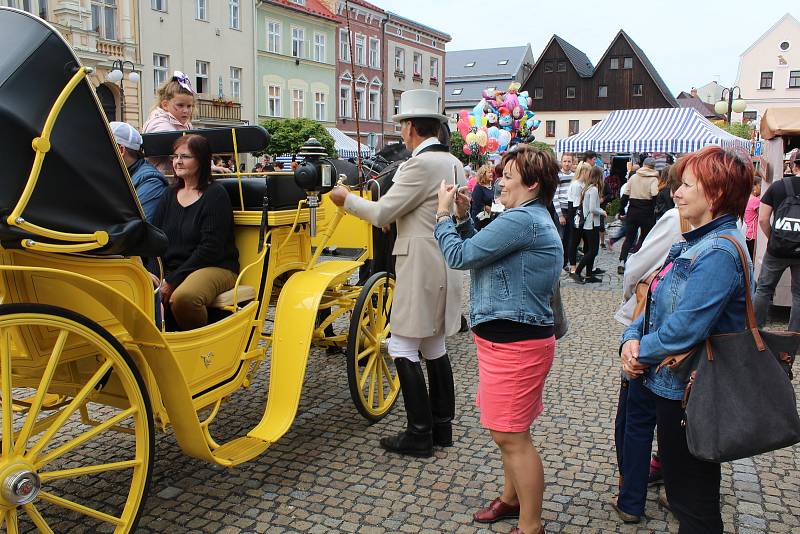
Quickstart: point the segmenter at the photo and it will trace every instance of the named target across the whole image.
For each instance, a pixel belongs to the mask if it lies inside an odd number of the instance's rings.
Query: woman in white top
[[[581,239],[582,231],[574,222],[578,207],[581,202],[581,194],[583,190],[591,168],[589,164],[585,162],[580,162],[575,171],[575,175],[571,182],[567,192],[568,206],[567,223],[573,226],[573,231],[570,232],[570,240],[567,247],[568,262],[570,266],[570,273],[575,272],[577,261],[577,251],[578,245]]]
[[[584,256],[576,268],[575,272],[570,274],[571,278],[579,284],[587,282],[596,283],[602,280],[593,274],[594,261],[599,252],[599,244],[601,225],[601,217],[606,217],[606,212],[599,206],[603,187],[603,172],[599,167],[593,166],[589,171],[589,175],[581,196],[581,211],[576,218],[582,222],[581,229],[584,242]],[[586,268],[586,278],[581,277],[581,272]]]

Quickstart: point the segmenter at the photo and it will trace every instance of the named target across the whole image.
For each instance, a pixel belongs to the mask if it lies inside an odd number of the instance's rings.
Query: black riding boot
[[[386,450],[406,455],[421,457],[428,457],[433,456],[432,419],[430,403],[422,369],[420,362],[412,362],[405,358],[397,358],[394,363],[398,373],[408,421],[406,431],[394,436],[380,439],[380,445]]]
[[[430,400],[433,419],[433,439],[434,445],[444,447],[453,446],[452,433],[452,422],[455,412],[455,398],[453,374],[449,357],[446,355],[432,360],[425,360],[428,372],[428,380],[430,391]]]

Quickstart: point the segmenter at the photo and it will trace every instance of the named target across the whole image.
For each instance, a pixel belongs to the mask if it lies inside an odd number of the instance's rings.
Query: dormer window
[[[498,61],[498,65],[506,65],[510,62],[509,61],[508,59],[506,59]]]
[[[476,62],[472,61],[465,64],[465,68],[470,68],[475,66]]]
[[[463,88],[455,88],[457,89],[453,89],[452,94],[453,95],[461,95],[463,91]]]

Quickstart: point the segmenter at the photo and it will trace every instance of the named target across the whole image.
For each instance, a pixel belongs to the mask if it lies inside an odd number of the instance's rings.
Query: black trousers
[[[562,226],[562,245],[564,253],[564,267],[569,263],[570,253],[572,240],[575,239],[574,235],[577,231],[574,227],[575,208],[568,208],[564,214],[566,222],[566,224]]]
[[[637,240],[637,233],[641,232],[638,238],[641,243],[655,224],[655,222],[652,210],[648,211],[642,210],[636,210],[631,208],[625,218],[626,230],[625,239],[621,249],[619,260],[623,262],[627,260],[627,256]]]
[[[656,412],[659,453],[662,466],[666,493],[672,510],[680,524],[678,534],[723,534],[723,526],[720,508],[720,491],[721,471],[720,464],[699,460],[690,454],[686,439],[685,429],[682,423],[684,415],[680,400],[670,400],[656,396]]]
[[[587,277],[591,275],[594,269],[594,262],[599,252],[599,241],[600,227],[595,227],[589,230],[581,230],[584,241],[584,255],[581,261],[577,266],[576,273],[580,275],[583,269],[586,268]]]

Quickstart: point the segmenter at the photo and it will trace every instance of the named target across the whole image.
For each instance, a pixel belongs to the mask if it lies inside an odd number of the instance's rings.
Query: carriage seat
[[[306,193],[296,185],[292,174],[270,176],[268,194],[270,205],[270,210],[285,210],[296,209],[299,201],[307,199]],[[245,211],[261,211],[263,206],[263,200],[266,189],[266,181],[264,176],[256,177],[242,177],[242,193]],[[238,182],[236,177],[230,178],[219,178],[215,180],[222,185],[229,195],[234,210],[240,209],[241,205]]]
[[[236,297],[236,302],[234,302],[234,289],[229,290],[219,294],[209,307],[217,309],[221,309],[235,305],[241,305],[256,299],[256,291],[254,287],[246,285],[240,285]]]

